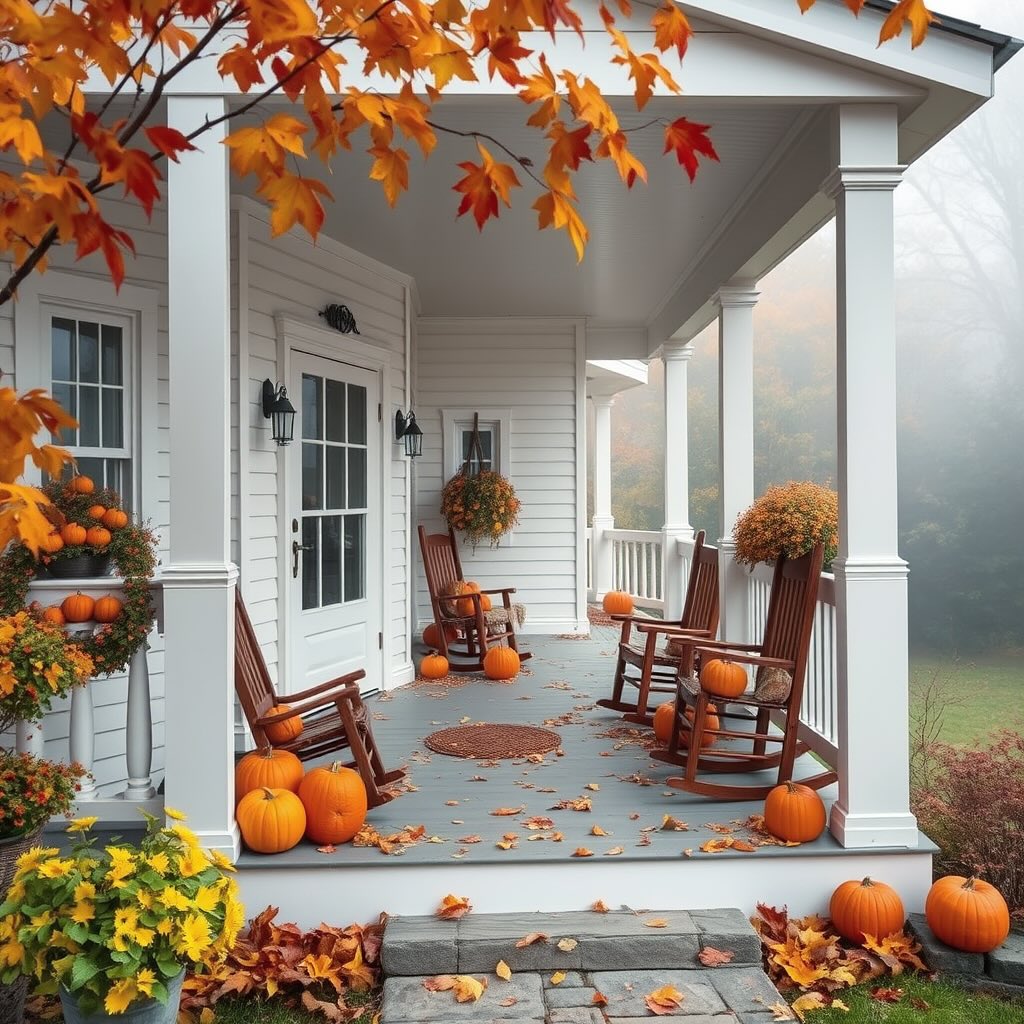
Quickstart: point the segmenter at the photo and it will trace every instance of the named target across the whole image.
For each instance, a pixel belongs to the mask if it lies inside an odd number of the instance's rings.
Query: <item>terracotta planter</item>
[[[175,1024],[185,972],[183,967],[181,972],[174,978],[167,981],[168,999],[164,1005],[154,999],[133,1003],[121,1014],[111,1015],[102,1010],[96,1013],[85,1014],[78,1008],[75,996],[61,985],[59,993],[65,1024]]]

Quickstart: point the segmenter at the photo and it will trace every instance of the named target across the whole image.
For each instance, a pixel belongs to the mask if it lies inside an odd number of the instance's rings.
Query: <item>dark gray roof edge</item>
[[[971,39],[990,46],[993,50],[993,60],[994,70],[998,70],[1014,56],[1024,45],[1024,41],[1014,37],[988,30],[977,24],[942,14],[935,10],[936,22],[932,28]],[[895,0],[867,0],[864,6],[888,13],[896,6]]]

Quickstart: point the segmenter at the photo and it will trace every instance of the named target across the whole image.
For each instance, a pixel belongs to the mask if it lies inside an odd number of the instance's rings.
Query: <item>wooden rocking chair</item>
[[[679,641],[692,648],[692,674],[679,674],[669,749],[651,752],[653,758],[684,766],[684,776],[667,779],[669,786],[720,800],[761,800],[777,785],[792,779],[796,757],[809,749],[799,740],[800,710],[823,556],[821,544],[806,555],[792,560],[781,555],[775,565],[762,644],[692,640],[681,636]],[[700,664],[720,657],[756,668],[754,691],[726,700],[705,693],[698,680]],[[722,784],[698,780],[698,772],[747,773],[777,768],[777,779],[769,784]],[[715,732],[716,740],[742,741],[739,748],[702,745],[711,702],[717,705],[722,728]],[[798,781],[816,790],[837,781],[836,772],[829,770]],[[752,728],[728,728],[727,721],[754,723]],[[778,745],[779,751],[767,753],[767,744]],[[726,705],[750,709],[728,711]]]
[[[633,627],[651,626],[652,619],[613,614],[611,619],[622,622],[612,697],[596,701],[598,706],[621,712],[628,721],[651,725],[654,713],[649,710],[650,694],[655,693],[675,693],[677,676],[691,674],[693,647],[678,643],[681,636],[712,640],[716,635],[719,617],[718,562],[717,549],[704,545],[705,533],[702,529],[696,536],[684,605],[680,620],[653,623],[655,627],[637,642],[631,637]],[[666,627],[672,627],[673,632],[663,652],[657,650],[658,634]],[[623,700],[626,685],[637,688],[635,701]]]
[[[440,653],[447,658],[451,670],[455,672],[476,672],[482,670],[484,657],[490,647],[505,644],[518,653],[521,660],[529,659],[532,652],[519,650],[515,627],[521,623],[525,613],[522,605],[511,602],[511,595],[517,591],[514,587],[498,588],[460,595],[460,600],[472,599],[473,611],[469,616],[456,614],[456,600],[443,592],[448,584],[464,579],[455,536],[452,530],[445,534],[427,534],[421,524],[418,528],[419,539]],[[483,595],[501,596],[501,606],[485,611],[482,599]]]
[[[361,699],[357,683],[366,673],[360,670],[288,696],[284,703],[278,699],[240,592],[236,588],[235,655],[235,690],[257,747],[273,746],[290,751],[304,761],[348,749],[351,755],[344,763],[358,772],[366,787],[369,808],[385,803],[397,796],[383,788],[404,778],[405,769],[386,771],[375,741],[366,707]],[[270,743],[265,730],[267,726],[297,718],[302,721],[303,729],[298,736],[286,742]],[[286,702],[291,710],[281,713],[273,710]]]

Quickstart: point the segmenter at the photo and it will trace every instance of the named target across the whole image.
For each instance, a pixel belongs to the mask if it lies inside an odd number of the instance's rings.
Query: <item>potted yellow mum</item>
[[[185,970],[201,971],[224,959],[234,943],[244,918],[231,863],[219,853],[204,851],[179,812],[166,809],[175,824],[162,828],[156,818],[148,814],[146,833],[138,845],[119,842],[99,848],[89,833],[97,818],[79,818],[68,826],[74,842],[67,855],[54,848],[37,847],[20,856],[16,875],[0,909],[0,980],[9,982],[20,975],[31,975],[37,982],[36,993],[59,994],[66,1024],[94,1024],[123,1016],[133,1024],[174,1024]]]

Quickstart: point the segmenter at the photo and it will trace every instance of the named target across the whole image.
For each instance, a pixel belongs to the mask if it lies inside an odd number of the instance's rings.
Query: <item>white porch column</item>
[[[735,563],[732,530],[736,517],[754,501],[753,313],[759,294],[753,282],[736,281],[720,288],[714,299],[719,309],[719,515],[721,534],[719,539],[720,637],[740,642],[752,640],[748,593],[747,570]]]
[[[234,711],[233,686],[234,590],[238,571],[230,561],[230,311],[228,149],[222,144],[226,123],[204,134],[198,151],[168,165],[168,223],[170,427],[170,558],[163,572],[165,611],[166,803],[188,814],[189,824],[206,845],[235,857],[240,844],[234,818]],[[185,133],[225,113],[223,97],[169,97],[167,124]]]
[[[907,566],[898,554],[896,436],[897,432],[893,196],[903,169],[898,165],[897,111],[895,106],[840,106],[834,128],[835,167],[822,189],[837,203],[837,354],[839,554],[834,563],[836,593],[840,795],[831,812],[831,832],[845,847],[917,846],[917,823],[909,808]]]
[[[662,553],[664,616],[666,620],[677,620],[681,617],[685,591],[683,564],[677,552],[677,540],[692,540],[694,532],[689,520],[688,419],[688,364],[693,354],[693,344],[670,341],[663,345],[665,432],[664,459],[664,510],[665,520],[662,531]]]
[[[605,594],[614,588],[612,540],[604,532],[614,528],[614,519],[611,508],[611,410],[614,403],[614,396],[591,396],[595,412],[593,500],[594,510],[592,521],[592,584],[595,601],[601,601]]]

